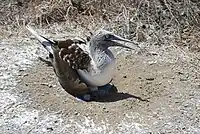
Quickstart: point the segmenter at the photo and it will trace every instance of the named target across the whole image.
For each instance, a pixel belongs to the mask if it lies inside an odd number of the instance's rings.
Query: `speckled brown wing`
[[[63,60],[67,62],[72,69],[87,69],[91,61],[91,59],[89,55],[78,46],[78,44],[82,44],[86,45],[86,43],[80,40],[74,39],[75,40],[68,39],[64,41],[57,41],[57,44],[60,50],[59,55]]]
[[[40,35],[30,27],[28,25],[27,28],[36,38],[49,53],[49,56],[50,62],[54,69],[54,71],[56,75],[61,86],[70,94],[74,96],[79,96],[85,94],[86,94],[90,91],[89,90],[87,86],[84,82],[82,82],[76,70],[72,69],[72,67],[66,62],[61,58],[60,53],[61,55],[62,53],[63,59],[65,55],[69,55],[69,53],[73,53],[71,54],[75,55],[73,54],[77,52],[71,50],[71,48],[67,48],[70,46],[75,43],[84,43],[84,41],[73,40],[59,41],[52,41]],[[61,52],[61,49],[64,48],[68,50],[67,53],[65,53]],[[72,60],[76,61],[76,58]],[[77,62],[74,63],[78,64]],[[80,61],[83,62],[83,60]],[[83,68],[82,65],[81,68]]]

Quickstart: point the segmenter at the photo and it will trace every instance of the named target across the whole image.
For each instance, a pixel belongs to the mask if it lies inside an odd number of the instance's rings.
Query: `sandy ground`
[[[197,61],[193,58],[189,58],[196,55],[186,49],[184,50],[187,54],[173,46],[162,46],[164,45],[146,46],[147,52],[141,52],[137,49],[131,52],[126,50],[114,51],[117,58],[117,64],[116,75],[113,82],[117,88],[118,92],[97,102],[81,102],[71,96],[62,89],[57,80],[51,67],[38,60],[38,56],[45,56],[45,52],[38,42],[33,42],[28,38],[12,41],[3,39],[0,43],[0,110],[0,133],[5,134],[68,134],[80,133],[83,134],[111,134],[122,133],[126,134],[177,133],[181,134],[185,133],[200,134],[200,76],[198,70]]]

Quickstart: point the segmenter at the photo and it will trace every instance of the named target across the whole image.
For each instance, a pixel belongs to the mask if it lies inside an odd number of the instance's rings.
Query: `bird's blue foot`
[[[87,102],[92,100],[91,97],[91,95],[89,94],[83,94],[85,95],[80,95],[76,97],[77,100],[82,101],[86,101]]]
[[[77,99],[84,101],[89,101],[101,99],[101,98],[107,96],[108,95],[113,91],[111,90],[113,86],[114,85],[108,84],[105,85],[100,87],[98,87],[98,90],[90,92],[90,93],[79,96],[77,96]]]
[[[91,92],[91,100],[97,100],[109,95],[111,92],[111,90],[113,86],[114,85],[108,84],[105,85],[100,87],[98,87],[98,91]]]
[[[110,91],[109,90],[114,86],[111,84],[107,84],[105,85],[97,88],[100,90]]]

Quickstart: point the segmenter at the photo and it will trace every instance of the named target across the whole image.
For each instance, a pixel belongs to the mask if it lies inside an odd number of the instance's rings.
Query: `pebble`
[[[53,128],[51,127],[47,127],[47,130],[53,131]]]
[[[151,77],[150,78],[146,78],[146,80],[152,81],[156,78]]]
[[[78,115],[78,112],[74,112],[74,115]]]
[[[22,75],[25,77],[29,75],[27,74]]]
[[[50,88],[55,87],[51,84],[47,83],[41,83],[41,85],[48,86]]]
[[[83,100],[88,101],[92,100],[91,99],[91,95],[87,94],[83,96]]]
[[[180,81],[187,81],[187,78],[180,78]]]

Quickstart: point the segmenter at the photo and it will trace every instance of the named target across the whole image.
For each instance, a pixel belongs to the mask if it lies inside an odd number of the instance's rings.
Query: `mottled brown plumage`
[[[91,59],[88,54],[81,49],[81,48],[77,45],[82,44],[86,45],[85,42],[75,39],[73,40],[74,39],[68,39],[64,41],[54,41],[56,42],[55,46],[56,44],[60,50],[59,55],[65,62],[67,62],[72,69],[87,69],[90,63]]]
[[[90,91],[89,90],[86,84],[81,80],[79,75],[76,70],[72,68],[83,68],[87,65],[90,60],[91,59],[87,56],[82,60],[79,58],[83,56],[81,55],[85,55],[82,49],[80,49],[77,45],[77,42],[78,43],[82,44],[86,44],[84,41],[75,39],[69,39],[62,41],[52,41],[38,34],[31,27],[27,27],[27,28],[38,40],[49,53],[50,62],[54,69],[54,71],[56,75],[61,86],[70,94],[74,96],[78,96],[86,94]],[[68,58],[68,56],[74,56],[75,58],[69,61],[71,62],[66,62]],[[80,63],[85,63],[87,64],[82,64],[77,66]],[[75,53],[77,54],[76,57],[75,57]],[[76,44],[76,45],[72,45],[75,44]]]
[[[58,78],[58,80],[62,87],[69,93],[74,96],[77,96],[88,93],[89,92],[88,88],[86,84],[82,82],[76,70],[77,69],[87,69],[91,60],[91,58],[78,46],[78,42],[80,44],[87,45],[83,41],[75,39],[66,39],[68,40],[58,41],[53,41],[55,42],[54,45],[56,49],[53,52],[53,56],[51,61],[54,68],[54,70]]]

